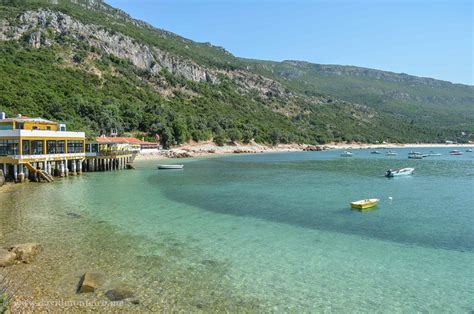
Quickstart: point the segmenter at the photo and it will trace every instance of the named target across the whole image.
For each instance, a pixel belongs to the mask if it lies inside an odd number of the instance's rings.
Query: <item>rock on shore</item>
[[[41,245],[34,243],[27,243],[25,244],[20,244],[9,247],[4,248],[0,248],[0,267],[5,267],[10,266],[17,263],[31,263],[36,255],[38,255],[41,251]]]

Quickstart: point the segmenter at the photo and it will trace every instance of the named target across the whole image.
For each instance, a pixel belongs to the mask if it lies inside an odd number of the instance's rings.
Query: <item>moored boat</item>
[[[401,169],[396,169],[392,170],[392,169],[387,170],[386,174],[384,175],[387,177],[394,177],[410,175],[415,171],[415,168],[399,168]]]
[[[412,151],[408,154],[408,158],[411,159],[422,159],[427,156],[419,152],[417,152]]]
[[[463,153],[459,150],[453,150],[448,153],[451,155],[462,155]]]
[[[466,152],[473,152],[473,149],[467,149]]]
[[[372,151],[371,154],[381,154],[381,152],[379,151]]]
[[[364,199],[366,200],[361,200],[353,202],[351,202],[351,207],[357,209],[366,209],[371,208],[376,206],[380,200],[378,199]]]
[[[386,156],[396,156],[399,154],[393,151],[388,151],[386,154]]]
[[[352,153],[348,151],[345,151],[339,156],[344,157],[352,157],[353,155]]]
[[[442,156],[442,154],[440,153],[435,153],[434,151],[430,151],[426,156],[427,157],[433,157]]]
[[[174,170],[183,169],[184,167],[184,165],[180,165],[176,164],[174,165],[170,164],[168,165],[158,165],[158,169],[163,170]]]

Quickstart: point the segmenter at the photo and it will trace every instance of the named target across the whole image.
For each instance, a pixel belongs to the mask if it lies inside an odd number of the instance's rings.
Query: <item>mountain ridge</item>
[[[472,87],[467,86],[467,91],[456,90],[439,80],[429,79],[442,89],[426,92],[425,79],[403,74],[395,74],[404,79],[409,78],[421,84],[414,88],[394,79],[394,73],[366,68],[312,64],[308,62],[289,60],[281,62],[253,60],[236,57],[223,48],[206,43],[197,43],[166,31],[157,29],[145,22],[137,21],[121,10],[113,8],[102,1],[88,0],[30,0],[26,1],[0,0],[0,42],[4,42],[4,49],[34,55],[30,47],[56,55],[55,68],[50,71],[61,71],[65,64],[82,75],[94,73],[106,84],[104,78],[123,70],[122,83],[137,80],[158,94],[152,98],[180,116],[185,135],[179,134],[174,121],[165,121],[160,117],[149,127],[135,122],[133,126],[124,124],[123,106],[118,95],[113,121],[125,131],[141,131],[148,135],[167,133],[170,143],[180,143],[189,139],[204,140],[217,137],[227,140],[236,140],[253,138],[263,142],[319,142],[348,140],[377,141],[388,139],[394,141],[441,141],[448,138],[469,139],[458,136],[462,130],[472,134],[473,127],[468,118],[472,113]],[[239,113],[238,124],[218,123],[218,128],[193,107],[182,107],[185,102],[208,101],[218,112],[212,112],[224,120],[231,119],[242,110],[236,103],[230,113],[225,103],[236,101],[227,97],[224,101],[219,94],[209,93],[209,87],[222,94],[230,93],[262,115],[260,122],[250,122],[254,117]],[[101,122],[78,111],[65,108],[75,118],[77,126],[89,128],[91,133],[105,133],[107,126],[100,126]],[[11,94],[4,94],[3,101],[7,98],[10,104],[5,110],[11,112],[26,106],[21,99],[15,99],[13,89]],[[450,101],[451,94],[459,99],[453,108],[454,114],[445,114],[442,107]],[[281,130],[267,125],[263,122],[266,115],[283,123]],[[203,123],[198,127],[188,121],[190,110]],[[375,83],[374,77],[359,77],[367,74],[393,80]],[[54,117],[57,113],[43,110],[45,115]],[[398,129],[402,124],[408,127],[403,132]],[[52,87],[45,86],[53,94],[57,92]],[[137,103],[138,108],[150,105]],[[432,118],[427,114],[435,108]],[[62,99],[66,108],[67,99]],[[425,125],[417,126],[420,121]]]

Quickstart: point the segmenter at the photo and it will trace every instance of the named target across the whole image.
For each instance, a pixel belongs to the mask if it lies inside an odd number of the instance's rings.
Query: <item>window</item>
[[[38,130],[38,127],[37,126],[33,126],[32,129],[33,130]]]
[[[20,122],[16,122],[16,129],[24,129],[24,123]]]
[[[19,141],[17,140],[0,140],[0,155],[6,156],[9,155],[18,155],[19,153]]]
[[[83,142],[81,141],[68,141],[67,144],[67,152],[72,154],[73,153],[82,153],[83,151]]]
[[[52,140],[48,140],[47,143],[47,153],[50,154],[56,154],[56,141]]]
[[[42,141],[34,140],[36,141],[31,141],[31,154],[34,155],[39,155],[43,154],[43,141]]]
[[[99,152],[99,144],[92,144],[92,151],[90,152],[97,153]]]
[[[65,152],[65,141],[63,140],[59,140],[61,141],[57,141],[57,153],[60,154],[64,154]]]
[[[51,126],[47,126],[46,129],[46,130],[50,131],[51,130]]]
[[[22,155],[30,155],[30,141],[28,140],[22,140]]]

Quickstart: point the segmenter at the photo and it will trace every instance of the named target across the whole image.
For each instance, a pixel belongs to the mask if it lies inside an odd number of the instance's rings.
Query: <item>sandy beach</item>
[[[398,144],[376,144],[354,143],[333,143],[322,145],[294,144],[281,144],[273,146],[255,143],[245,144],[238,143],[230,145],[218,146],[214,142],[205,142],[185,144],[168,150],[154,150],[142,152],[136,157],[136,160],[157,160],[173,158],[182,158],[203,157],[216,155],[237,154],[246,154],[269,153],[288,152],[309,151],[339,149],[376,149],[419,148],[474,147],[474,144],[446,144],[424,143]]]

